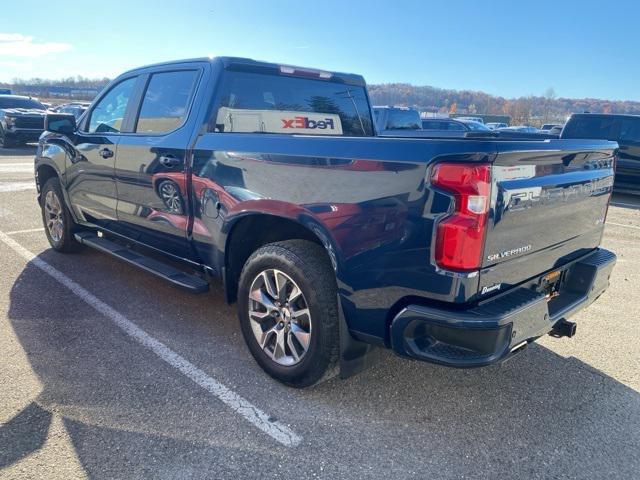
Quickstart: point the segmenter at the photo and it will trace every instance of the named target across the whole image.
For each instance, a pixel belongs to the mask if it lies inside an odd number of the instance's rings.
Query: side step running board
[[[191,275],[162,262],[146,256],[138,252],[102,237],[100,237],[94,232],[81,232],[74,235],[77,241],[90,247],[113,256],[165,280],[174,285],[182,288],[194,293],[202,293],[208,291],[209,285],[206,281],[195,275]]]

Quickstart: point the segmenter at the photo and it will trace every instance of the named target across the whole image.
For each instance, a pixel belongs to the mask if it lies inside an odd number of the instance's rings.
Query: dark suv
[[[46,107],[36,100],[26,96],[10,95],[0,95],[0,147],[10,148],[24,143],[37,141],[44,130],[44,120],[46,113]]]
[[[640,194],[640,116],[629,115],[599,114],[573,114],[562,131],[561,138],[566,139],[597,139],[617,141],[619,145],[619,153],[616,171],[614,187],[615,191]]]

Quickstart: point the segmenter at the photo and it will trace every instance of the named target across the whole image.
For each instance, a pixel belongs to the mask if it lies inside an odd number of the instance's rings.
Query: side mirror
[[[45,131],[67,135],[73,134],[76,130],[76,120],[73,114],[47,113],[45,120]]]

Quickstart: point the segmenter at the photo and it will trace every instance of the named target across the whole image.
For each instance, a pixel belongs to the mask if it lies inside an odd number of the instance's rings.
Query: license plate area
[[[545,294],[545,297],[548,301],[560,294],[560,290],[565,276],[566,270],[562,270],[558,269],[548,273],[542,276],[539,281],[539,291]]]

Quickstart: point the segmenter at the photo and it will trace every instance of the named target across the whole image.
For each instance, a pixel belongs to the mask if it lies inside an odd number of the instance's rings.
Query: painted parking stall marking
[[[301,437],[285,425],[277,421],[272,421],[269,415],[203,371],[161,342],[151,336],[122,314],[95,296],[80,285],[21,245],[4,232],[0,231],[0,240],[15,252],[27,261],[50,276],[73,293],[82,300],[110,320],[130,337],[138,343],[152,351],[162,360],[176,369],[207,391],[216,397],[232,410],[256,427],[283,445],[289,447],[297,446],[301,441]]]
[[[621,224],[607,221],[606,223],[607,225],[611,225],[628,228],[639,230],[640,230],[640,226],[630,225]]]
[[[11,182],[0,182],[0,193],[17,192],[22,191],[35,190],[36,186],[34,181],[15,181]]]
[[[26,163],[0,163],[0,173],[34,173],[34,163],[32,162]]]
[[[43,232],[45,228],[41,227],[38,227],[40,228],[25,229],[6,232],[3,232],[7,235],[15,235],[22,234],[39,232]]]

